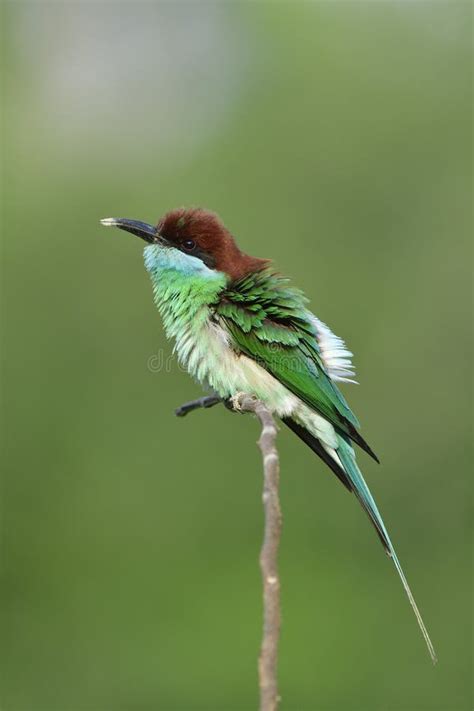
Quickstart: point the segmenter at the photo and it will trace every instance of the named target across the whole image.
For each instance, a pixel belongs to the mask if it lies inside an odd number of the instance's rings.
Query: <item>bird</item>
[[[234,237],[215,212],[202,208],[184,207],[168,211],[155,225],[128,218],[106,218],[100,221],[105,226],[118,228],[145,240],[144,262],[151,279],[154,301],[161,315],[166,336],[175,342],[174,348],[180,363],[211,395],[201,399],[200,404],[210,406],[218,402],[234,403],[240,394],[252,395],[259,400],[309,447],[333,472],[349,492],[353,493],[368,516],[399,575],[433,662],[437,660],[434,648],[380,513],[356,461],[355,445],[378,462],[378,458],[360,433],[360,425],[337,384],[356,382],[351,353],[342,339],[334,334],[327,325],[312,313],[306,296],[275,268],[271,260],[251,256],[240,250]]]

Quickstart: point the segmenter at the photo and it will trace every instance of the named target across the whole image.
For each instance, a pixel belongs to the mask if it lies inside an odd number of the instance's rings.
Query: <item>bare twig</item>
[[[179,417],[183,417],[196,409],[205,408],[209,408],[214,406],[224,401],[218,395],[208,395],[188,402],[182,405],[175,410],[175,415]]]
[[[262,429],[258,444],[262,452],[264,475],[263,502],[265,515],[264,538],[260,554],[260,564],[263,582],[263,633],[259,663],[260,711],[276,711],[279,699],[277,684],[277,667],[280,626],[280,585],[277,562],[278,549],[280,540],[282,520],[279,498],[279,458],[275,443],[277,432],[277,428],[271,413],[262,402],[250,396],[243,394],[233,399],[235,409],[254,413],[260,421]]]
[[[277,684],[277,666],[280,625],[280,584],[277,563],[277,558],[281,532],[281,512],[279,500],[279,459],[275,442],[278,429],[271,413],[261,401],[244,393],[239,393],[229,401],[222,401],[227,406],[237,411],[254,413],[260,421],[262,429],[258,444],[262,452],[264,476],[263,501],[265,518],[263,543],[260,554],[260,564],[263,581],[263,633],[259,664],[260,711],[276,711],[279,700]],[[196,409],[211,407],[220,401],[218,397],[208,396],[185,404],[176,410],[176,415],[183,416]]]

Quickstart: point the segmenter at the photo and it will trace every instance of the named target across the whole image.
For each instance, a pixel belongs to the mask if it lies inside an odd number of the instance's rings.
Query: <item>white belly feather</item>
[[[264,402],[269,409],[280,417],[291,416],[321,440],[327,448],[337,447],[337,440],[333,426],[324,418],[313,411],[254,360],[232,349],[229,336],[225,329],[217,323],[207,320],[196,319],[201,325],[196,328],[191,325],[182,336],[177,336],[175,349],[179,360],[200,383],[207,383],[210,388],[223,398],[227,398],[239,392],[251,393]]]

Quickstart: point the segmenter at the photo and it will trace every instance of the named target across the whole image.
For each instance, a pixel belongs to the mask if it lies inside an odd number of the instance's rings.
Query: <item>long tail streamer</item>
[[[392,559],[399,575],[425,641],[433,663],[437,663],[437,657],[431,640],[416,603],[394,548],[372,495],[357,465],[352,447],[346,439],[338,434],[339,446],[337,452],[345,472],[346,472],[352,488],[359,501],[371,520],[377,531],[388,554]]]

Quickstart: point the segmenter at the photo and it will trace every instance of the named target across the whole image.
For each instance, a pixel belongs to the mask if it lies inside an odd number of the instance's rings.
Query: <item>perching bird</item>
[[[375,502],[356,462],[353,444],[357,445],[377,461],[377,457],[359,432],[359,424],[337,386],[336,382],[355,382],[351,356],[343,341],[309,310],[307,299],[273,268],[269,260],[252,257],[243,253],[217,215],[204,209],[182,208],[167,212],[155,227],[139,221],[122,218],[108,218],[101,221],[104,226],[114,226],[145,239],[144,261],[151,278],[155,302],[162,316],[167,336],[175,340],[175,349],[179,360],[198,381],[218,396],[209,398],[210,402],[228,401],[240,393],[253,395],[260,400],[311,448],[336,475],[348,490],[353,492],[368,515],[399,574],[432,658],[436,662],[435,651]]]

